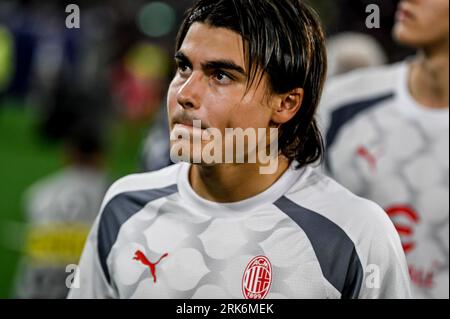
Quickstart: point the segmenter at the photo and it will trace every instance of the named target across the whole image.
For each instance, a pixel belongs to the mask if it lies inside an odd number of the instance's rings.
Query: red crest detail
[[[272,267],[270,262],[268,258],[264,256],[257,256],[250,261],[245,270],[243,275],[242,284],[242,289],[245,299],[264,299],[269,292],[272,282]]]
[[[406,254],[410,252],[415,248],[416,244],[411,238],[414,233],[414,228],[415,224],[419,223],[419,217],[418,213],[408,206],[398,205],[396,206],[392,206],[386,209],[387,213],[391,219],[401,216],[406,218],[406,222],[401,223],[393,220],[395,226],[401,238],[403,248]]]

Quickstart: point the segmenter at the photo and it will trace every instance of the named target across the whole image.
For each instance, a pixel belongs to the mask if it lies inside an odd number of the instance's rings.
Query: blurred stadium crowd
[[[66,264],[76,264],[88,230],[97,213],[103,194],[110,183],[119,177],[130,173],[160,168],[168,163],[168,151],[165,134],[165,93],[173,72],[172,55],[177,28],[185,10],[192,4],[193,0],[145,1],[93,0],[73,1],[1,0],[0,5],[0,170],[0,298],[63,298],[68,293],[65,284]],[[324,21],[329,39],[330,77],[357,68],[397,62],[413,52],[397,44],[390,38],[397,1],[353,0],[310,0]],[[65,27],[65,6],[70,3],[78,4],[81,11],[81,29],[69,29]],[[367,15],[365,8],[370,2],[380,5],[381,29],[367,29],[365,23]]]

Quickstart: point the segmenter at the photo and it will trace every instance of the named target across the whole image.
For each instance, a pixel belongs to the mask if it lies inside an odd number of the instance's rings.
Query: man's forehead
[[[216,27],[203,23],[195,22],[189,29],[183,41],[179,50],[181,52],[187,57],[192,60],[199,60],[197,62],[201,63],[209,61],[222,60],[230,60],[241,67],[245,68],[244,48],[241,35],[231,30],[220,27]]]

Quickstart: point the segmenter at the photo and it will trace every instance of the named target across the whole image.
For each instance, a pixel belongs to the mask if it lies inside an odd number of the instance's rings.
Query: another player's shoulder
[[[378,231],[387,232],[395,232],[391,221],[383,209],[377,204],[369,200],[360,197],[356,195],[330,177],[325,175],[316,169],[309,169],[308,175],[302,186],[299,184],[300,188],[292,190],[287,196],[289,198],[313,212],[332,222],[347,233],[352,237],[361,231],[369,231],[374,234]]]
[[[104,206],[113,199],[120,195],[130,194],[140,192],[155,192],[166,189],[172,188],[176,189],[176,185],[181,164],[175,164],[156,171],[132,174],[120,178],[111,185],[106,194],[102,206]]]
[[[369,92],[374,90],[380,92],[392,90],[394,84],[400,71],[406,66],[406,62],[400,62],[395,64],[359,69],[355,70],[345,74],[336,76],[329,79],[326,84],[325,93],[338,93],[339,90],[347,90],[356,94],[368,94]],[[345,94],[347,92],[340,92]]]
[[[383,66],[356,70],[343,75],[331,78],[327,81],[322,99],[321,107],[330,108],[338,107],[344,104],[357,103],[363,101],[385,97],[393,95],[402,69],[406,67],[406,62],[399,63]]]

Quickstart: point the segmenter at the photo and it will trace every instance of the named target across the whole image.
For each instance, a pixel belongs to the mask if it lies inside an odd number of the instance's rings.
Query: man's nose
[[[196,73],[192,73],[191,75],[180,88],[177,94],[177,101],[182,107],[186,109],[191,108],[199,108],[202,91],[204,91],[204,88],[202,88],[202,76]]]

